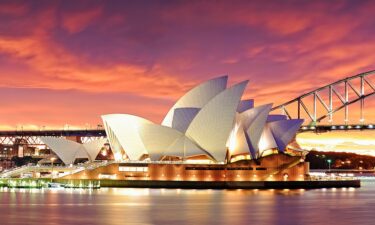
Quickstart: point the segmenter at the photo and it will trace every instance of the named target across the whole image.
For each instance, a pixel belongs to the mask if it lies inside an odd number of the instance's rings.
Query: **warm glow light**
[[[312,133],[304,133],[298,134],[297,138],[297,142],[301,147],[302,149],[311,150],[323,151],[342,152],[347,152],[359,154],[364,155],[370,155],[375,156],[375,151],[373,146],[373,141],[375,137],[375,133],[371,131],[344,131],[346,132],[338,131],[321,134],[317,135]]]
[[[117,174],[99,174],[98,177],[100,179],[116,179],[117,178]]]
[[[134,196],[146,196],[150,194],[150,190],[146,188],[142,189],[134,188],[114,188],[109,190],[111,191],[109,192],[113,192],[117,195]]]
[[[114,155],[115,160],[117,161],[121,161],[122,159],[122,154],[120,152],[116,152]]]
[[[237,134],[239,127],[240,126],[236,123],[233,129],[230,134],[227,144],[227,147],[231,153],[232,152],[235,150],[237,143]]]
[[[246,159],[250,160],[251,158],[249,154],[245,154],[247,155],[238,155],[231,158],[231,162],[235,162],[240,160],[244,160]]]
[[[187,163],[194,164],[209,164],[214,162],[211,160],[201,160],[189,159],[184,161]]]
[[[261,137],[258,144],[259,149],[266,149],[269,145],[269,143],[268,143],[266,135],[261,135]]]

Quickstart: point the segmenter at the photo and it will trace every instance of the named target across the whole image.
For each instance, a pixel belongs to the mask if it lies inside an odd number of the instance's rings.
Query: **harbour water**
[[[118,188],[102,188],[97,190],[77,189],[14,189],[4,188],[0,189],[0,225],[12,224],[27,225],[58,225],[88,224],[99,225],[148,224],[242,224],[283,224],[287,225],[300,224],[333,224],[337,225],[368,224],[374,224],[375,218],[375,180],[363,181],[361,188],[341,188],[306,190],[301,189],[297,190],[192,190],[170,189],[140,189]]]

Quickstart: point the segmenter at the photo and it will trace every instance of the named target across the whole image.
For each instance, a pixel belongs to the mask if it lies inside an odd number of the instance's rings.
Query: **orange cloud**
[[[59,89],[74,89],[92,92],[124,92],[135,93],[146,96],[157,96],[165,98],[169,98],[172,96],[178,96],[185,90],[192,86],[192,82],[187,83],[180,79],[172,76],[159,64],[150,67],[146,65],[126,63],[96,64],[91,63],[84,54],[78,55],[71,52],[55,41],[51,31],[58,25],[55,15],[57,9],[53,6],[43,11],[31,21],[35,27],[30,34],[18,37],[0,35],[0,54],[6,54],[14,63],[27,65],[29,69],[27,76],[23,74],[17,76],[26,78],[24,79],[14,79],[14,77],[6,77],[0,86],[7,87],[21,87]],[[71,32],[77,32],[82,29],[101,14],[101,8],[94,9],[70,14],[65,16],[64,25]]]
[[[33,124],[59,124],[62,118],[70,123],[78,124],[83,120],[100,122],[99,114],[115,112],[126,112],[140,115],[159,122],[170,105],[187,90],[200,82],[215,76],[228,73],[232,83],[245,79],[251,79],[246,97],[255,98],[257,104],[272,102],[279,104],[338,79],[374,68],[374,64],[373,15],[374,4],[369,2],[356,4],[344,1],[337,3],[319,1],[298,3],[280,2],[214,2],[186,2],[171,4],[149,4],[147,8],[139,2],[132,4],[120,1],[115,3],[87,4],[45,3],[36,9],[27,4],[13,3],[0,8],[1,21],[0,26],[0,71],[3,75],[0,89],[17,87],[26,90],[46,89],[48,94],[57,91],[67,92],[77,90],[81,99],[87,101],[97,94],[107,95],[105,109],[97,109],[97,102],[84,104],[87,109],[76,107],[83,111],[69,112],[69,104],[58,104],[64,98],[61,94],[52,101],[25,103],[25,108],[10,103],[1,118],[13,117],[0,123],[9,126],[16,123]],[[115,97],[124,93],[139,97],[135,100],[125,96],[123,100]],[[38,117],[40,111],[47,111],[49,116]],[[17,98],[23,99],[26,94],[22,92]],[[137,7],[141,8],[144,13],[138,14]],[[8,115],[17,109],[16,115]],[[129,107],[118,107],[123,104]]]

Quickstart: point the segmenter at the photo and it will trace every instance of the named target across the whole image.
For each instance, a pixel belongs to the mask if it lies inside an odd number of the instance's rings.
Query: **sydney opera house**
[[[302,120],[288,119],[283,115],[270,115],[272,104],[254,106],[254,99],[241,99],[249,81],[244,81],[227,88],[228,76],[223,76],[205,82],[193,88],[179,99],[167,113],[160,125],[144,118],[127,114],[117,114],[103,115],[102,118],[108,140],[99,140],[85,144],[81,144],[62,139],[52,138],[41,138],[52,149],[65,164],[73,164],[76,158],[86,158],[90,161],[94,161],[102,145],[108,141],[115,160],[94,169],[82,171],[63,177],[69,179],[93,179],[191,181],[236,181],[283,180],[303,180],[308,173],[308,164],[303,160],[304,154],[296,147],[292,147],[296,133],[303,122]]]

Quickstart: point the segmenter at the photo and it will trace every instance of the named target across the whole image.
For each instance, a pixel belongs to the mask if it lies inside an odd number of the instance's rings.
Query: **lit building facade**
[[[227,76],[222,76],[208,81],[193,88],[178,100],[167,113],[161,124],[157,124],[144,118],[128,114],[111,114],[102,116],[103,122],[114,159],[112,162],[100,167],[65,176],[64,179],[98,179],[131,180],[182,181],[261,181],[304,180],[308,172],[308,164],[304,162],[302,151],[288,149],[288,145],[292,142],[303,121],[296,119],[289,120],[283,115],[269,115],[273,104],[268,104],[255,107],[252,99],[241,100],[248,81],[244,81],[227,88]],[[85,156],[90,160],[94,160],[99,151],[99,146],[104,144],[103,140],[88,144],[80,144],[67,140],[52,138],[41,139],[53,149],[65,164],[73,163],[76,158]]]
[[[156,161],[167,161],[173,158],[182,161],[200,159],[210,163],[227,163],[239,157],[256,160],[273,153],[276,148],[279,152],[284,152],[288,144],[293,140],[303,121],[298,119],[289,120],[283,115],[269,115],[272,104],[254,107],[254,100],[240,100],[249,81],[244,81],[227,88],[227,76],[222,76],[208,81],[194,88],[180,98],[168,112],[161,124],[156,124],[146,119],[137,116],[126,114],[112,114],[102,116],[108,139],[116,160],[137,161],[141,160]]]

